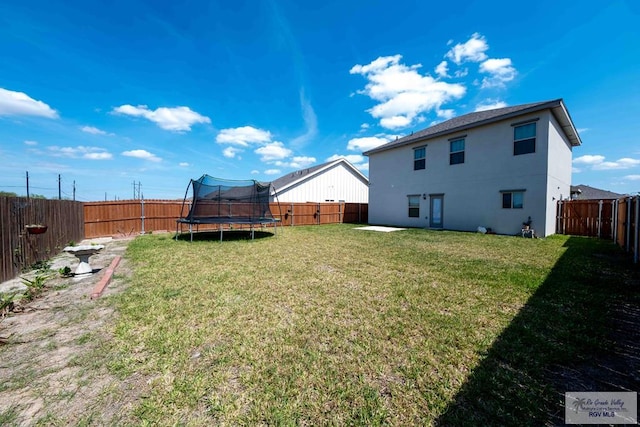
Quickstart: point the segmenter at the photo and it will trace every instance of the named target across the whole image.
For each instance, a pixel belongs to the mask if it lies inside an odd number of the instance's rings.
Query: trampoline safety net
[[[197,180],[191,180],[185,194],[180,217],[177,223],[189,224],[192,233],[191,225],[204,224],[248,224],[252,225],[276,222],[271,212],[269,203],[271,183],[262,183],[255,180],[228,180],[215,178],[205,174]],[[188,195],[191,188],[192,196],[190,201]],[[189,212],[184,215],[187,206]]]

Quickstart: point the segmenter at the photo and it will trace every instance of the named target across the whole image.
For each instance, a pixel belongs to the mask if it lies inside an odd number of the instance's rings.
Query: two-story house
[[[581,140],[562,99],[527,104],[471,113],[446,121],[365,152],[369,159],[369,223],[376,224],[470,231],[475,231],[480,227],[489,228],[500,234],[518,234],[529,217],[538,236],[545,236],[555,233],[556,204],[558,200],[570,198],[572,148],[581,144]]]

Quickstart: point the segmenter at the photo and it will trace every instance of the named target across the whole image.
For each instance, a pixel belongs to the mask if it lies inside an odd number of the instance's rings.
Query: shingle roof
[[[621,198],[625,196],[624,194],[617,193],[592,187],[585,185],[578,185],[574,186],[571,186],[572,199],[581,200],[600,200],[617,199]],[[576,194],[575,198],[572,194]]]
[[[361,176],[364,181],[368,181],[366,177],[356,168],[344,158],[340,158],[338,159],[289,173],[278,178],[271,183],[276,192],[280,192],[292,185],[296,183],[307,179],[323,170],[331,167],[339,163],[343,163],[348,167]]]
[[[471,128],[514,117],[541,110],[551,109],[570,140],[572,145],[576,146],[582,143],[561,98],[555,100],[524,104],[496,109],[475,112],[456,117],[388,143],[363,153],[367,155],[421,141],[462,131]]]

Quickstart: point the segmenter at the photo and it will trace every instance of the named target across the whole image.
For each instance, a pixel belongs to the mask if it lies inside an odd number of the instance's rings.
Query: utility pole
[[[141,182],[139,181],[136,183],[134,180],[132,184],[133,186],[133,199],[140,199],[141,197]]]
[[[77,200],[76,199],[76,184],[74,179],[73,184],[73,201]]]
[[[26,187],[27,199],[28,201],[30,196],[29,191],[29,174],[27,170],[26,172]]]
[[[58,174],[58,200],[61,200],[61,176],[62,175]]]

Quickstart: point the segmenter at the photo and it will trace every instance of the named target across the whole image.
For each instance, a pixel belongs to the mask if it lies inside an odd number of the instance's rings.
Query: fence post
[[[611,225],[611,235],[613,239],[614,242],[616,242],[617,226],[617,200],[613,200],[611,201],[612,205],[611,212],[612,212]]]
[[[562,228],[562,200],[558,200],[557,204],[556,221],[556,232],[559,234],[564,234]]]
[[[144,198],[141,198],[141,234],[144,235],[145,233],[145,219],[144,202]]]
[[[631,235],[630,236],[631,228],[631,224],[630,220],[631,216],[631,211],[632,197],[629,197],[627,201],[627,215],[625,221],[626,232],[625,239],[625,250],[628,252],[630,249],[630,245],[631,245],[630,241]]]
[[[634,263],[638,264],[639,235],[639,231],[638,229],[639,225],[640,203],[640,196],[635,196],[635,214],[634,237],[634,253],[633,260],[634,258]]]
[[[294,205],[292,201],[291,206],[291,226],[294,226]]]
[[[597,232],[598,238],[601,238],[601,232],[602,214],[603,200],[599,200],[598,205],[598,213]]]

